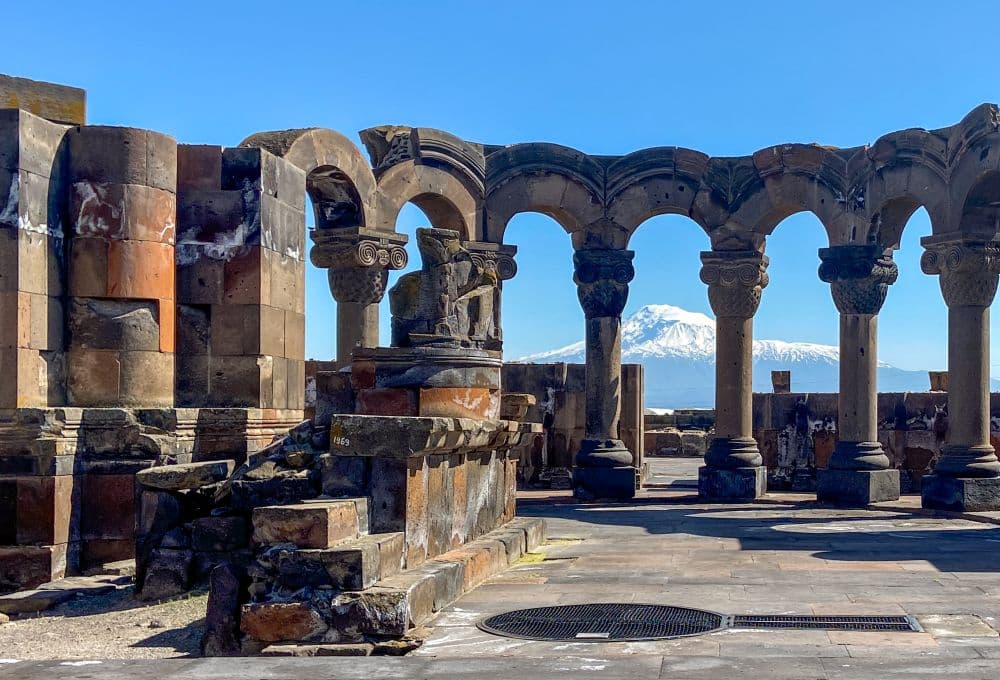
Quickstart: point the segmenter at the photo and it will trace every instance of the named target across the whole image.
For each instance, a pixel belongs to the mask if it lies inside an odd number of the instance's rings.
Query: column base
[[[870,504],[884,501],[897,500],[900,494],[900,480],[899,471],[895,469],[871,470],[850,470],[822,469],[817,472],[817,500],[852,507],[865,507]]]
[[[573,495],[580,500],[594,500],[601,499],[624,500],[632,499],[635,495],[638,470],[631,465],[621,467],[575,467],[573,474]]]
[[[766,492],[766,468],[762,466],[728,469],[703,466],[699,468],[698,488],[700,497],[707,500],[720,501],[735,501],[754,500],[763,496]]]
[[[921,494],[923,508],[959,511],[987,511],[1000,509],[1000,477],[984,478],[960,478],[946,477],[933,474],[923,476]]]

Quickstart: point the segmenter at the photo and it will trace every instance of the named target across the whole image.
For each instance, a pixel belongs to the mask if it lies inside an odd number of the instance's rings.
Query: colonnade
[[[751,424],[753,319],[768,281],[765,241],[781,221],[796,212],[811,211],[825,227],[831,246],[820,251],[819,277],[828,283],[840,317],[839,441],[828,468],[818,472],[818,498],[857,507],[899,497],[899,476],[877,440],[877,317],[898,272],[891,256],[911,215],[922,206],[929,214],[933,234],[923,239],[922,271],[938,277],[949,315],[949,431],[939,462],[923,484],[923,505],[930,508],[1000,509],[1000,466],[989,439],[989,310],[1000,277],[1000,108],[984,103],[954,126],[935,130],[908,129],[885,135],[870,145],[841,149],[810,144],[782,144],[742,157],[713,158],[693,150],[661,146],[618,157],[593,156],[555,144],[537,143],[494,146],[471,143],[437,129],[388,126],[361,131],[370,166],[353,144],[330,130],[294,130],[256,135],[245,141],[291,160],[306,173],[306,188],[318,213],[311,260],[329,271],[331,292],[338,301],[338,360],[345,365],[354,347],[377,345],[378,303],[384,295],[388,271],[406,266],[405,237],[393,231],[400,207],[410,201],[422,209],[434,227],[456,230],[473,256],[504,280],[514,276],[514,247],[504,244],[504,229],[515,214],[534,211],[555,219],[570,235],[574,249],[574,279],[586,320],[586,434],[576,458],[575,492],[584,498],[627,498],[635,494],[636,461],[618,437],[621,390],[621,316],[634,272],[629,241],[643,221],[660,214],[684,214],[704,229],[711,242],[700,273],[716,318],[716,433],[699,474],[699,493],[708,500],[752,500],[766,492],[766,476]]]

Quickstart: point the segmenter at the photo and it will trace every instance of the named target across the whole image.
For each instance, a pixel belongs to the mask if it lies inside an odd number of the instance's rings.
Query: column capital
[[[831,285],[831,290],[836,307],[841,314],[878,314],[886,298],[888,287],[898,279],[898,269],[892,258],[891,252],[877,245],[848,244],[819,249],[819,256],[822,262],[818,272],[821,280]]]
[[[719,317],[752,318],[756,312],[759,305],[763,288],[767,286],[769,280],[766,270],[768,258],[760,252],[752,251],[709,251],[701,253],[702,267],[699,278],[709,287],[709,300],[714,313]]]
[[[318,229],[309,233],[314,243],[310,253],[311,260],[316,267],[328,269],[328,278],[331,292],[337,303],[375,304],[381,301],[385,293],[388,271],[404,268],[409,260],[404,246],[408,240],[406,235],[358,228],[340,229]]]
[[[517,267],[514,257],[517,251],[517,247],[513,245],[474,241],[465,241],[461,244],[469,253],[474,263],[483,270],[489,272],[495,272],[498,280],[503,281],[511,279],[517,274]]]
[[[920,262],[922,271],[927,274],[939,276],[944,300],[949,307],[966,306],[988,307],[993,300],[997,289],[1000,270],[1000,243],[990,240],[966,239],[943,240],[935,237],[921,239],[925,249]]]
[[[627,301],[629,282],[633,279],[635,274],[633,265],[634,251],[619,249],[590,249],[575,250],[574,255],[574,281],[578,287],[578,296],[586,318],[612,317],[620,316]]]

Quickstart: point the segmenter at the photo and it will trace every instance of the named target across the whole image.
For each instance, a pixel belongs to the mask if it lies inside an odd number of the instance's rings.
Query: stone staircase
[[[239,617],[244,653],[286,654],[344,653],[377,653],[380,643],[400,638],[486,578],[508,566],[543,540],[544,526],[539,520],[517,519],[476,540],[405,570],[405,549],[403,532],[369,533],[369,498],[319,498],[288,505],[257,507],[252,514],[253,541],[256,558],[248,569],[250,602],[242,606]]]

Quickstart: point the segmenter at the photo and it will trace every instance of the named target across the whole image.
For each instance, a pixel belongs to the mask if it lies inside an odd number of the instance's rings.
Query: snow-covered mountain
[[[645,366],[646,406],[671,408],[694,407],[713,407],[714,400],[715,321],[705,314],[687,311],[671,305],[646,305],[622,322],[622,361],[628,363],[641,363]],[[839,353],[837,346],[808,343],[796,343],[779,340],[754,340],[754,391],[771,391],[770,372],[774,370],[791,370],[793,391],[832,392],[837,390]],[[880,362],[878,380],[881,391],[925,391],[929,387],[927,373],[922,371],[906,371]],[[582,363],[585,359],[584,342],[580,341],[564,347],[523,357],[515,361],[533,363],[561,362]]]

